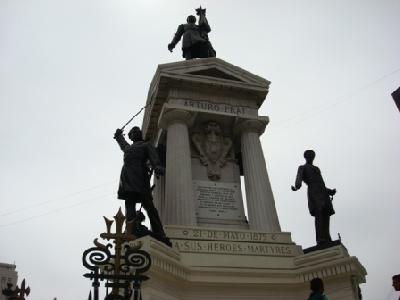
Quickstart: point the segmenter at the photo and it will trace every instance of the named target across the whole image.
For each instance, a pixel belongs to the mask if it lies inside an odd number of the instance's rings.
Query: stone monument
[[[323,279],[329,300],[356,300],[358,284],[365,281],[366,271],[355,256],[350,256],[346,248],[341,244],[321,250],[304,253],[302,247],[294,243],[289,232],[282,232],[279,222],[260,138],[269,122],[268,116],[260,116],[258,112],[268,93],[270,82],[265,79],[215,57],[159,65],[150,86],[142,127],[144,138],[160,149],[166,149],[166,165],[165,176],[156,179],[153,198],[166,232],[172,243],[172,248],[148,235],[133,242],[143,244],[142,249],[150,253],[153,263],[147,275],[151,278],[142,287],[144,300],[257,299],[306,299],[309,292],[309,281],[317,276]],[[243,197],[247,200],[248,220],[244,212]],[[241,176],[244,180],[245,198],[241,184]]]

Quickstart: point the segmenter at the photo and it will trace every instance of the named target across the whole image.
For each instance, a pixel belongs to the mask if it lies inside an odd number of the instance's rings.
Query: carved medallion
[[[220,125],[216,122],[212,121],[205,124],[203,131],[203,133],[199,133],[193,134],[192,139],[193,142],[200,155],[200,161],[203,165],[207,167],[207,172],[209,180],[218,181],[221,177],[221,169],[225,166],[226,162],[226,158],[232,146],[232,141],[230,138],[222,136],[222,131]]]

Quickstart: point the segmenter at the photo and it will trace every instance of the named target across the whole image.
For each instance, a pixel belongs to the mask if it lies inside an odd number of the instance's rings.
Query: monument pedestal
[[[292,242],[290,233],[270,233],[242,230],[235,230],[216,228],[167,226],[166,231],[173,244],[173,249],[148,236],[135,241],[143,244],[142,249],[150,253],[152,260],[152,266],[147,274],[151,279],[145,282],[142,288],[143,300],[204,300],[239,299],[243,300],[260,299],[268,299],[272,300],[281,299],[307,299],[309,292],[309,281],[316,276],[324,280],[327,294],[330,300],[358,300],[357,289],[359,283],[365,280],[365,270],[356,258],[349,255],[345,247],[341,245],[304,254],[301,247]]]
[[[166,176],[156,181],[153,198],[173,247],[172,249],[148,236],[135,241],[143,244],[143,249],[152,254],[152,266],[147,275],[151,278],[143,284],[143,300],[212,300],[255,299],[262,300],[307,299],[309,292],[309,281],[315,277],[323,278],[329,300],[358,300],[357,289],[359,283],[365,282],[366,271],[355,257],[350,256],[343,244],[305,254],[301,247],[292,241],[290,233],[281,231],[273,194],[259,137],[263,134],[269,121],[268,116],[260,116],[258,110],[268,94],[270,82],[245,70],[217,58],[207,58],[160,65],[150,85],[142,129],[146,140],[150,140],[161,149],[166,149]],[[243,197],[248,209],[248,220],[244,213]],[[242,194],[242,180],[245,186],[246,198]]]

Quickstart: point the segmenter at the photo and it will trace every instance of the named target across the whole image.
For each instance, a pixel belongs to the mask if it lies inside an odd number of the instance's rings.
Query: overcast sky
[[[352,255],[357,256],[368,272],[367,283],[361,286],[365,300],[385,299],[391,291],[391,275],[400,273],[399,247],[400,243],[399,225],[400,115],[390,95],[400,84],[400,0],[211,1],[111,0],[0,0],[0,262],[16,263],[20,281],[25,277],[32,290],[29,300],[86,299],[91,283],[82,277],[81,254],[104,229],[103,215],[111,217],[122,203],[116,200],[117,183],[122,162],[122,154],[112,137],[116,128],[121,126],[144,105],[150,82],[159,64],[181,60],[180,43],[172,54],[166,49],[178,25],[200,5],[205,6],[212,30],[210,37],[218,57],[271,81],[270,93],[260,111],[260,115],[268,115],[271,121],[261,138],[282,229],[291,232],[294,241],[305,248],[314,245],[314,220],[308,213],[305,188],[296,193],[290,191],[304,150],[311,148],[318,154],[314,163],[320,167],[328,187],[338,189],[333,203],[337,214],[331,218],[331,231],[333,238],[340,232],[344,244]],[[141,115],[134,125],[141,125]]]

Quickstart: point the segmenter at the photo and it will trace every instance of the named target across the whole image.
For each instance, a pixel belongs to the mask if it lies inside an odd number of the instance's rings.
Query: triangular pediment
[[[228,63],[221,59],[217,58],[208,58],[204,59],[198,59],[178,62],[159,65],[158,68],[159,75],[176,76],[182,79],[193,80],[200,79],[198,80],[204,79],[215,80],[221,82],[234,82],[244,84],[254,85],[260,87],[268,88],[270,82],[262,77],[253,74],[241,68]]]
[[[223,79],[231,80],[241,82],[243,82],[244,81],[215,67],[211,67],[213,68],[209,68],[201,70],[190,72],[186,74],[196,75],[200,75],[202,76],[213,77]]]

